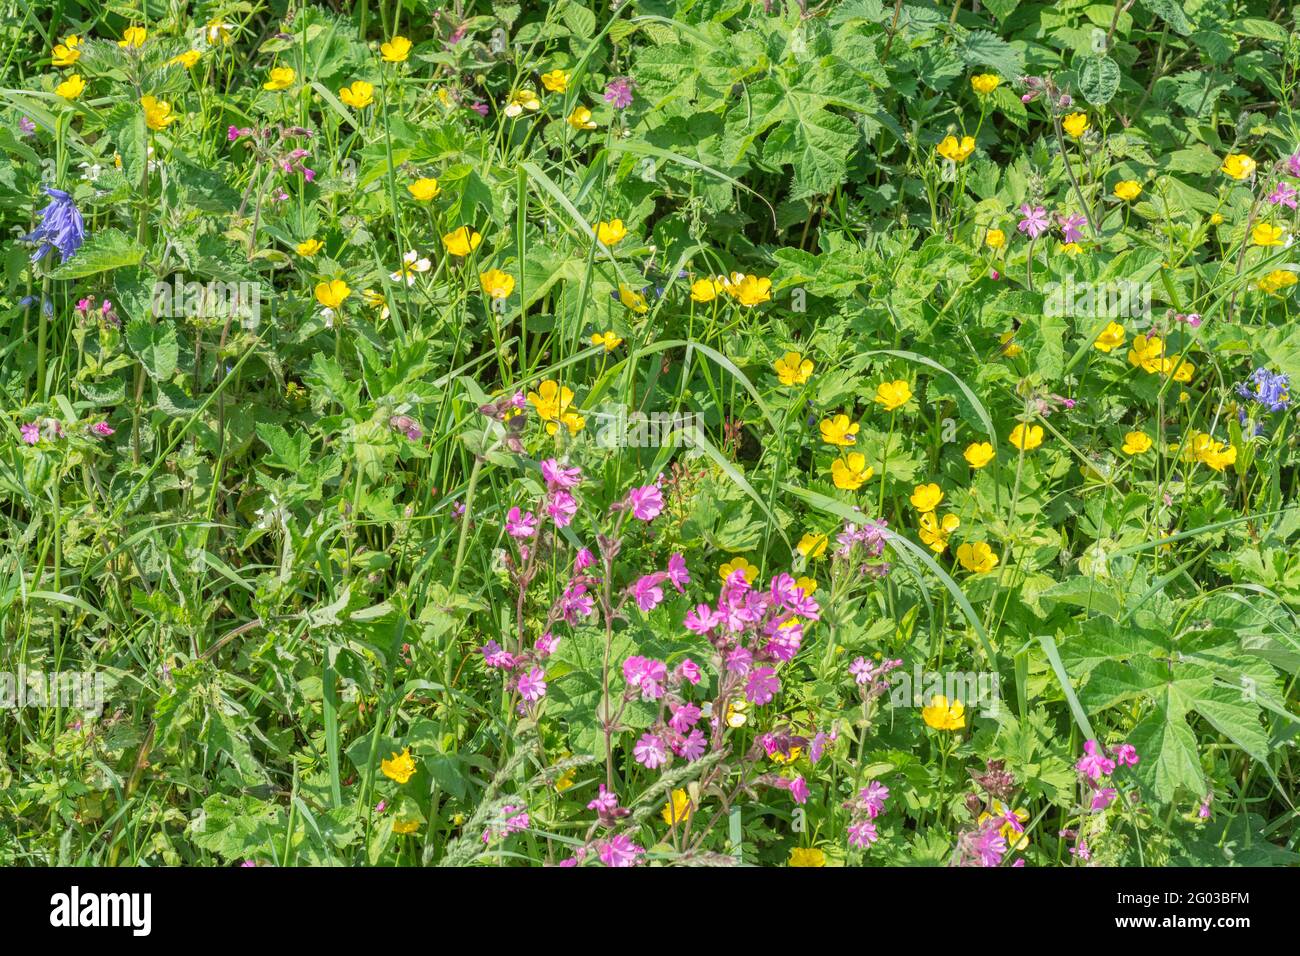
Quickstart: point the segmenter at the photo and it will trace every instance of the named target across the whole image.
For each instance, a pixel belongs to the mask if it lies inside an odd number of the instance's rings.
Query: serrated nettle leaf
[[[75,255],[61,264],[50,276],[55,279],[77,279],[139,264],[145,255],[145,250],[119,230],[114,228],[106,228],[88,238]]]
[[[165,319],[152,323],[144,319],[135,319],[128,324],[125,333],[127,343],[150,377],[157,382],[168,381],[176,371],[179,354],[179,347],[175,328],[171,320]]]

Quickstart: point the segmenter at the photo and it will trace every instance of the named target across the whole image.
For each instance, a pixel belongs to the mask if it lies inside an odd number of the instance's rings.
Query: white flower
[[[427,272],[431,267],[430,259],[420,257],[417,251],[412,250],[407,252],[403,258],[403,267],[390,275],[390,279],[395,282],[405,281],[408,286],[414,283],[416,274]]]

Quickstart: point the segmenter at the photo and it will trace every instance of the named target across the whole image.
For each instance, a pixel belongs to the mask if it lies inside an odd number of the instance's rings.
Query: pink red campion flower
[[[507,516],[506,530],[513,538],[524,539],[533,537],[537,533],[538,521],[535,515],[530,512],[522,512],[520,508],[516,506],[510,509]]]
[[[654,520],[663,510],[664,504],[661,492],[655,485],[646,485],[631,490],[627,496],[625,504],[632,512],[633,516],[640,520],[647,522]]]
[[[590,549],[584,547],[580,549],[575,557],[574,564],[574,574],[582,573],[582,572],[596,563],[595,558]]]
[[[767,666],[761,666],[754,669],[750,674],[745,686],[745,697],[750,703],[761,706],[771,701],[776,693],[780,691],[781,687],[780,680],[776,676],[774,668]]]
[[[1124,743],[1112,747],[1112,752],[1118,765],[1123,766],[1136,766],[1140,759],[1134,746],[1130,744]]]
[[[667,724],[677,733],[686,734],[698,722],[702,713],[701,709],[693,703],[688,702],[672,706],[672,714]]]
[[[1094,792],[1090,804],[1090,808],[1093,812],[1104,810],[1111,805],[1118,795],[1118,791],[1114,788],[1101,788]]]
[[[632,842],[631,838],[624,834],[619,834],[601,843],[598,851],[600,859],[606,866],[622,868],[635,866],[645,852],[643,848]]]
[[[535,649],[538,655],[543,658],[551,656],[559,646],[560,638],[548,631],[537,638],[535,645]]]
[[[852,824],[848,828],[848,840],[850,845],[866,849],[878,841],[879,837],[877,829],[872,819],[865,819]]]
[[[549,490],[553,491],[562,490],[568,491],[577,487],[582,480],[581,471],[578,467],[566,467],[559,463],[555,458],[545,460],[541,464],[541,470]]]
[[[495,640],[491,640],[479,650],[484,658],[485,665],[490,668],[510,670],[515,666],[514,656],[503,650]]]
[[[600,784],[598,788],[598,795],[587,804],[587,809],[593,810],[600,814],[609,815],[619,807],[619,799],[615,793],[607,790],[605,784]]]
[[[673,752],[689,762],[699,759],[707,749],[707,740],[701,731],[697,728],[693,728],[689,733],[672,743]]]
[[[20,431],[22,439],[26,444],[33,446],[37,444],[40,440],[40,425],[34,422],[25,424],[20,427]]]
[[[700,603],[694,610],[688,612],[683,622],[684,626],[689,630],[698,634],[704,634],[717,627],[723,622],[723,618],[709,604]]]
[[[693,685],[699,685],[701,678],[701,672],[698,665],[689,658],[682,660],[674,670],[674,674]]]
[[[524,700],[534,702],[545,696],[547,688],[544,669],[539,666],[533,666],[529,671],[519,677],[517,688]]]
[[[664,593],[661,585],[667,578],[667,574],[663,572],[657,572],[640,577],[629,589],[640,610],[647,613],[664,600]]]
[[[867,786],[859,791],[859,801],[861,806],[872,819],[879,816],[890,793],[889,788],[878,781],[873,781]]]
[[[109,437],[115,433],[115,430],[104,421],[100,421],[91,426],[91,432],[100,437]]]
[[[557,528],[563,528],[570,525],[578,507],[577,502],[569,492],[564,490],[553,490],[546,505],[547,514],[552,518]]]
[[[667,678],[667,667],[662,661],[638,656],[631,656],[623,662],[623,675],[628,687],[639,690],[642,699],[647,701],[658,700],[664,695]]]
[[[1085,755],[1076,763],[1076,771],[1095,782],[1112,773],[1115,768],[1115,762],[1106,757],[1095,740],[1087,740],[1084,745]]]
[[[647,768],[653,770],[666,765],[669,761],[668,749],[662,738],[655,734],[645,733],[636,743],[633,753],[635,760]]]
[[[690,583],[690,577],[683,554],[675,553],[670,556],[667,570],[668,578],[679,593],[683,593],[685,585]]]
[[[1032,239],[1036,239],[1050,228],[1046,207],[1038,206],[1031,207],[1028,203],[1021,205],[1020,212],[1023,217],[1017,225],[1018,230]]]

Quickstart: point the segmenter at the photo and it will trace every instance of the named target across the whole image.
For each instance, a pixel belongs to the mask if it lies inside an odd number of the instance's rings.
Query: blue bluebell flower
[[[38,243],[37,248],[31,258],[33,262],[40,262],[51,249],[57,249],[64,263],[74,256],[84,242],[85,230],[83,217],[77,209],[69,193],[47,186],[42,189],[50,198],[49,204],[38,213],[41,223],[34,231],[23,237],[23,241]]]
[[[1247,381],[1236,386],[1239,396],[1263,407],[1268,414],[1284,410],[1289,406],[1289,377],[1284,373],[1272,373],[1267,368],[1261,367],[1255,370]]]

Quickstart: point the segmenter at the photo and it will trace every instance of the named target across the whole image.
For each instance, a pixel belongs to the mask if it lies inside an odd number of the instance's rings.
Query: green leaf
[[[1121,72],[1119,66],[1109,56],[1101,55],[1087,58],[1080,69],[1080,91],[1091,105],[1101,106],[1109,102],[1116,95],[1121,81]]]
[[[50,276],[55,279],[67,279],[80,278],[119,268],[139,265],[146,251],[116,228],[107,228],[90,237],[73,257],[61,264]]]
[[[1195,737],[1184,719],[1183,711],[1175,707],[1171,708],[1166,701],[1139,723],[1128,735],[1128,741],[1137,751],[1141,758],[1136,770],[1137,777],[1151,789],[1159,801],[1166,804],[1172,801],[1181,786],[1199,797],[1205,794],[1205,776],[1200,765]]]
[[[166,381],[174,375],[177,366],[179,351],[175,329],[170,323],[152,324],[143,319],[136,319],[129,323],[126,332],[126,341],[132,352],[136,354],[149,376],[156,381]]]

